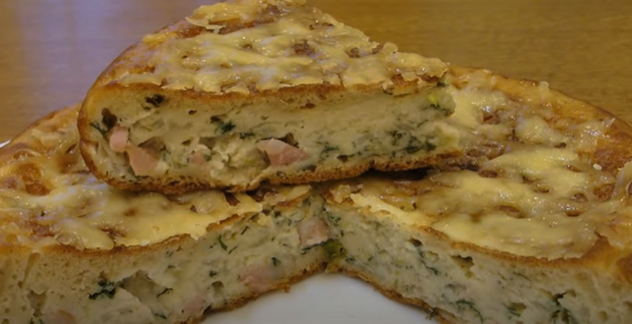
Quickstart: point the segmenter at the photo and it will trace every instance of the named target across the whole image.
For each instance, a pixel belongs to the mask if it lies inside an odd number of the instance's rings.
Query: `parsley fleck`
[[[97,123],[93,122],[89,124],[91,125],[90,126],[95,129],[105,138],[107,134],[107,131],[99,126]]]
[[[274,267],[275,265],[275,267],[279,265],[280,263],[281,265],[281,261],[278,258],[274,257],[271,258],[271,260]]]
[[[223,250],[225,251],[227,250],[227,246],[222,240],[221,234],[219,237],[218,235],[218,242]]]
[[[101,297],[101,296],[105,296],[109,298],[113,298],[113,297],[116,293],[116,284],[113,282],[111,282],[103,279],[98,282],[98,286],[100,287],[98,291],[89,295],[90,300],[94,300]]]
[[[237,126],[231,121],[226,122],[219,117],[215,116],[211,116],[211,123],[215,124],[217,127],[217,132],[221,134],[224,134],[232,130]]]

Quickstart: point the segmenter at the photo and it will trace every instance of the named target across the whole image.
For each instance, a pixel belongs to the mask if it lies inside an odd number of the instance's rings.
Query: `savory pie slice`
[[[382,44],[372,41],[360,31],[344,25],[317,9],[295,0],[235,0],[201,7],[185,20],[144,37],[142,41],[121,54],[97,80],[87,95],[80,114],[81,151],[91,171],[99,178],[121,189],[144,190],[178,193],[195,189],[224,188],[239,191],[254,189],[261,183],[302,183],[356,176],[370,168],[382,170],[404,170],[432,164],[439,158],[457,152],[454,136],[431,122],[443,119],[453,111],[453,103],[440,82],[448,66],[439,60],[401,52],[391,43]]]
[[[193,322],[213,310],[234,307],[271,289],[286,288],[288,284],[323,268],[328,258],[322,243],[328,238],[327,226],[319,217],[323,202],[318,196],[311,195],[309,186],[264,189],[249,195],[207,191],[172,197],[159,194],[122,192],[94,179],[85,166],[78,151],[78,135],[76,130],[77,106],[58,112],[41,121],[0,151],[0,323],[170,323]]]
[[[202,191],[176,196],[118,191],[90,176],[77,151],[76,108],[64,110],[38,123],[0,151],[0,322],[165,323],[193,321],[217,309],[234,307],[271,289],[281,288],[324,267],[362,278],[396,300],[421,306],[447,323],[626,323],[632,321],[632,163],[631,133],[628,126],[600,110],[550,90],[546,84],[505,79],[486,71],[454,69],[446,78],[446,91],[455,99],[456,111],[441,126],[459,135],[460,143],[478,144],[481,150],[468,152],[467,158],[449,161],[450,170],[431,169],[395,174],[369,175],[339,182],[289,187],[262,187],[254,192],[231,194],[215,191]]]
[[[629,127],[606,113],[549,89],[546,83],[510,80],[486,71],[457,70],[450,76],[450,90],[457,104],[455,113],[449,120],[452,126],[480,141],[482,146],[463,168],[450,171],[427,170],[417,173],[381,175],[341,181],[327,191],[327,221],[346,252],[329,265],[373,283],[388,295],[400,300],[421,306],[453,323],[627,323],[632,321],[632,141]]]

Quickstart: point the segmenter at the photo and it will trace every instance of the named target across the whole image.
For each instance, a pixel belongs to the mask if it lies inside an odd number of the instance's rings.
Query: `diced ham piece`
[[[156,157],[146,150],[137,146],[133,145],[129,145],[126,151],[128,155],[130,165],[134,173],[139,176],[148,175],[151,171],[155,169],[159,161],[157,157]]]
[[[277,139],[260,140],[255,146],[266,154],[272,166],[278,166],[287,165],[297,161],[303,160],[309,157],[309,154],[296,147]]]
[[[314,217],[302,220],[298,225],[297,228],[302,248],[304,248],[316,245],[324,242],[329,239],[329,229],[327,224],[320,218]]]
[[[204,294],[198,293],[186,301],[182,307],[182,312],[184,316],[189,317],[198,317],[203,312],[206,307],[207,302]]]
[[[252,265],[248,267],[243,271],[239,277],[241,282],[245,284],[249,288],[253,290],[258,293],[262,293],[267,291],[273,288],[275,283],[279,279],[280,275],[279,270],[271,264],[264,265]]]
[[[191,160],[190,161],[194,164],[198,165],[202,165],[206,163],[207,162],[205,158],[204,159],[204,154],[200,151],[194,151],[191,156]]]
[[[125,151],[127,147],[127,143],[129,134],[128,128],[119,126],[114,126],[116,127],[112,128],[109,140],[109,147],[115,152],[121,153]]]

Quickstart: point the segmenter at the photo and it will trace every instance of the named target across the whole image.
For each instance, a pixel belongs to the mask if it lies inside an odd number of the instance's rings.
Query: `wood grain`
[[[417,52],[461,65],[488,68],[508,76],[549,81],[552,87],[609,110],[628,121],[632,121],[632,0],[477,0],[312,0],[311,2],[348,24],[361,29],[376,40],[395,42],[404,50]],[[71,0],[57,1],[35,0],[2,0],[0,6],[0,95],[2,106],[0,121],[0,141],[11,137],[48,112],[79,101],[98,74],[116,55],[143,35],[181,18],[197,6],[210,1],[192,0],[145,0],[125,1]]]

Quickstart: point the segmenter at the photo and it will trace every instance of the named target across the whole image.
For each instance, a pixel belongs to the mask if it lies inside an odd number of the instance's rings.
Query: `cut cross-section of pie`
[[[252,189],[262,183],[302,183],[352,177],[372,168],[382,170],[402,170],[434,164],[438,158],[457,154],[455,135],[432,122],[452,114],[454,104],[441,81],[448,66],[439,60],[399,51],[394,44],[373,42],[361,32],[300,1],[280,0],[239,0],[201,7],[185,20],[149,35],[119,56],[100,76],[87,95],[80,114],[81,153],[96,176],[119,188],[174,193],[206,188],[227,188],[237,191]]]
[[[480,143],[479,150],[471,152],[467,165],[448,171],[427,170],[367,176],[339,181],[327,190],[327,220],[333,233],[345,250],[345,255],[330,262],[330,266],[373,283],[389,296],[426,307],[434,314],[439,314],[453,323],[626,323],[632,321],[632,150],[632,140],[630,127],[599,110],[549,89],[546,83],[510,80],[488,72],[459,69],[452,74],[450,90],[457,104],[455,113],[447,122],[464,134],[463,138]]]
[[[313,185],[263,186],[255,191],[233,194],[212,190],[170,196],[152,192],[136,193],[113,188],[91,176],[78,153],[77,109],[62,110],[32,127],[0,151],[0,322],[129,323],[175,323],[194,320],[214,310],[230,308],[317,271],[328,263],[330,271],[341,271],[367,280],[393,299],[418,305],[450,323],[628,323],[632,321],[632,134],[628,126],[604,112],[549,89],[545,83],[515,81],[484,71],[454,70],[448,75],[446,89],[456,101],[455,113],[442,124],[460,135],[463,145],[481,150],[468,152],[467,164],[454,163],[451,170],[425,170],[373,175]]]
[[[0,323],[176,323],[193,322],[210,311],[235,307],[271,289],[285,288],[290,283],[322,269],[328,258],[323,244],[329,239],[328,227],[319,217],[322,201],[308,185],[262,190],[252,194],[203,191],[177,196],[167,196],[157,193],[136,193],[118,190],[96,180],[88,171],[79,154],[76,126],[77,111],[77,107],[62,110],[39,122],[0,151]]]

